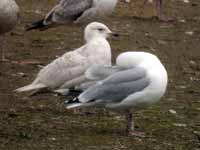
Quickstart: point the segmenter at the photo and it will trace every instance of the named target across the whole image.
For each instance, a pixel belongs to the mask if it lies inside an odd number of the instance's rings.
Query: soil
[[[21,17],[19,25],[13,31],[7,35],[6,54],[7,58],[17,61],[29,61],[33,60],[37,63],[28,65],[9,63],[0,63],[0,149],[3,150],[69,150],[91,150],[95,149],[102,150],[128,150],[132,149],[139,150],[200,150],[200,144],[200,48],[200,0],[190,0],[189,3],[185,3],[181,0],[169,0],[164,2],[164,8],[165,14],[176,18],[176,22],[164,23],[157,19],[155,10],[153,4],[149,3],[143,6],[143,1],[139,0],[133,0],[128,4],[121,0],[112,16],[103,21],[106,24],[114,31],[122,34],[119,38],[109,40],[113,50],[113,61],[119,53],[126,51],[146,51],[157,55],[166,67],[169,77],[169,83],[166,95],[161,101],[150,108],[137,112],[134,116],[136,126],[136,130],[145,132],[146,137],[129,137],[124,134],[125,122],[124,117],[118,114],[102,109],[96,109],[86,115],[69,111],[64,108],[63,101],[69,97],[62,97],[49,94],[32,97],[29,97],[29,93],[25,93],[19,94],[12,91],[29,83],[34,79],[41,66],[47,64],[57,57],[68,51],[72,50],[80,46],[84,43],[83,36],[83,28],[72,26],[65,26],[52,29],[42,32],[37,31],[25,32],[23,27],[33,21],[39,19],[47,13],[58,0],[16,0],[21,9]]]

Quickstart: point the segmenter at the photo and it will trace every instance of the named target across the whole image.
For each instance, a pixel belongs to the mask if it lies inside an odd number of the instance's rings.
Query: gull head
[[[131,52],[126,52],[119,55],[116,60],[116,64],[123,67],[128,68],[136,67],[137,66],[141,66],[147,68],[149,68],[157,66],[161,63],[157,57],[157,56],[154,55],[150,53],[144,52],[135,52],[129,51]]]
[[[105,38],[105,39],[110,36],[119,36],[118,34],[113,32],[105,25],[101,23],[97,22],[93,22],[89,24],[88,24],[85,29],[84,36],[85,36],[85,40],[88,41],[93,40],[91,39],[102,37],[100,38]]]

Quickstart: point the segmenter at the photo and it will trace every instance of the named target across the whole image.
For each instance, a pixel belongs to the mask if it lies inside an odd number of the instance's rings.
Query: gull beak
[[[113,32],[110,34],[114,37],[119,37],[121,35],[117,34],[119,33]]]
[[[120,35],[118,33],[114,32],[110,32],[109,35],[113,37],[119,37]]]

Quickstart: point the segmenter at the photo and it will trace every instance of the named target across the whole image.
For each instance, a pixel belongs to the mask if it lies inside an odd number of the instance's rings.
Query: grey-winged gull
[[[154,55],[149,53],[143,52],[126,52],[119,55],[116,60],[116,66],[107,66],[98,68],[93,66],[86,72],[86,76],[92,80],[104,78],[104,79],[99,81],[94,85],[87,89],[77,97],[72,100],[65,100],[66,108],[69,109],[83,107],[87,107],[102,106],[126,114],[127,122],[127,134],[132,135],[137,135],[137,133],[134,129],[134,124],[132,120],[132,111],[134,112],[138,110],[146,107],[158,101],[164,94],[166,90],[168,80],[167,73],[164,67],[158,58]]]
[[[14,1],[16,0],[0,0],[0,37],[3,39],[0,39],[0,48],[2,51],[2,56],[1,60],[3,61],[7,61],[7,59],[5,57],[4,43],[5,40],[3,36],[8,32],[12,30],[14,28],[18,21],[19,17],[19,8],[16,2]]]
[[[89,23],[93,21],[96,21],[103,17],[110,15],[113,11],[117,3],[117,0],[60,0],[60,2],[48,12],[46,16],[42,19],[33,23],[29,26],[28,26],[26,30],[30,30],[35,29],[43,30],[48,29],[48,28],[71,23],[80,24],[85,24]]]
[[[109,44],[106,38],[110,35],[117,36],[117,34],[113,32],[105,25],[101,23],[97,22],[93,22],[85,27],[84,37],[86,41],[86,44],[75,50],[70,52],[65,53],[64,55],[58,58],[51,63],[44,67],[38,74],[35,80],[31,84],[21,88],[16,89],[15,92],[20,92],[34,90],[39,90],[48,88],[52,91],[63,93],[67,92],[69,88],[78,85],[87,80],[84,74],[87,69],[93,65],[111,65],[111,49]]]

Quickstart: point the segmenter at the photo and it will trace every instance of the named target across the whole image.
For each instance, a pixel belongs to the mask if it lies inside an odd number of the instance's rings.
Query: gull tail
[[[34,22],[30,25],[27,25],[25,28],[26,31],[34,30],[38,30],[42,31],[48,28],[48,27],[49,26],[44,24],[44,19],[41,19],[41,20]]]
[[[80,102],[78,98],[77,97],[73,99],[68,101],[68,100],[65,101],[64,104],[65,102],[65,106],[67,109],[71,109],[75,108],[80,107],[84,104],[80,103]]]
[[[74,88],[70,88],[69,91],[68,95],[75,97],[79,96],[80,95],[82,91]]]
[[[45,88],[46,86],[42,84],[29,84],[29,85],[16,89],[15,92],[23,92],[33,90]]]

